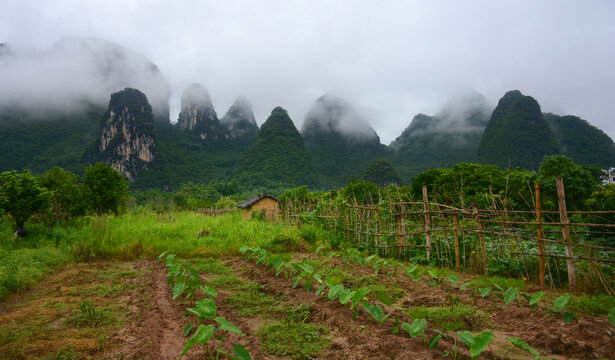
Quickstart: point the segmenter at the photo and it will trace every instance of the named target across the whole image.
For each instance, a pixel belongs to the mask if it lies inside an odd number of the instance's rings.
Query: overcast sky
[[[64,36],[92,36],[112,41],[142,54],[158,65],[173,90],[171,97],[171,120],[176,122],[181,92],[188,83],[198,82],[207,87],[220,118],[238,95],[245,95],[252,103],[258,124],[262,124],[274,107],[279,105],[287,109],[298,128],[315,99],[325,93],[333,93],[348,100],[360,109],[386,145],[399,135],[416,113],[434,114],[451,98],[468,91],[482,92],[494,105],[507,90],[517,89],[538,99],[544,112],[578,115],[615,137],[615,1],[359,1],[281,0],[275,1],[90,0],[38,1],[30,0],[1,0],[0,5],[0,41],[44,50]]]

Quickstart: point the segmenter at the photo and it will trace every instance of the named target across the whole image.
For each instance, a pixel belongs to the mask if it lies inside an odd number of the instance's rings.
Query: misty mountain
[[[181,103],[181,111],[176,125],[183,129],[189,130],[197,134],[203,140],[214,140],[224,137],[224,130],[220,123],[210,97],[208,93],[202,85],[193,83],[187,86],[182,96]]]
[[[126,88],[135,88],[145,93],[150,102],[157,121],[168,121],[170,88],[157,66],[143,56],[112,42],[89,37],[67,37],[56,42],[48,50],[38,51],[6,46],[11,51],[0,51],[0,77],[2,81],[0,88],[0,109],[28,111],[32,115],[44,119],[51,113],[79,113],[91,106],[106,108],[110,94]]]
[[[111,95],[108,109],[104,115],[99,137],[92,158],[97,162],[105,162],[117,170],[129,180],[134,180],[140,171],[148,168],[157,159],[156,138],[152,109],[145,95],[138,90],[127,88]]]
[[[226,138],[234,139],[237,138],[243,138],[249,141],[255,140],[258,134],[259,129],[255,119],[251,104],[245,97],[238,97],[228,110],[227,112],[220,121],[222,126],[224,126],[226,130]]]
[[[317,175],[315,171],[309,154],[302,138],[286,110],[277,106],[260,129],[256,140],[246,151],[234,170],[234,175],[244,185],[260,188],[275,188],[284,187],[289,188],[308,184],[312,189],[318,185]]]
[[[328,94],[317,99],[306,116],[301,131],[306,146],[312,158],[316,172],[320,175],[324,186],[331,188],[338,187],[348,183],[353,177],[362,178],[369,163],[375,159],[386,156],[388,152],[386,147],[380,143],[380,139],[374,130],[362,116],[346,101]]]
[[[471,93],[448,102],[439,112],[432,116],[421,114],[417,114],[406,129],[389,145],[394,153],[392,159],[399,169],[403,177],[407,179],[430,168],[446,167],[463,162],[476,162],[477,149],[492,109],[483,95],[476,93]]]
[[[543,116],[550,126],[561,147],[561,153],[573,159],[575,163],[580,165],[589,164],[595,164],[606,170],[615,165],[615,144],[611,138],[601,130],[592,125],[585,120],[575,116],[568,115],[564,116],[560,116],[549,113],[545,113]]]
[[[479,163],[496,165],[501,168],[514,167],[537,170],[544,156],[560,153],[561,149],[559,144],[548,123],[544,118],[538,103],[533,97],[523,95],[518,89],[506,93],[499,101],[493,112],[481,139],[477,154]]]

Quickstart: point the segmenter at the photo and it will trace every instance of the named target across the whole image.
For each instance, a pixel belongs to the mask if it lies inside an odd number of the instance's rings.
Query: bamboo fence
[[[540,189],[537,183],[534,189],[533,210],[518,210],[509,208],[505,199],[501,200],[492,195],[490,208],[479,209],[477,205],[460,208],[430,200],[427,188],[423,186],[423,198],[419,201],[398,201],[391,199],[370,204],[338,204],[325,201],[313,202],[293,200],[281,205],[280,218],[284,223],[296,223],[306,216],[318,219],[325,227],[337,233],[353,246],[381,256],[431,264],[484,275],[512,274],[537,283],[544,287],[547,283],[551,286],[566,284],[573,290],[595,291],[598,287],[610,294],[615,283],[615,225],[615,211],[568,211],[566,207],[563,179],[557,179],[558,201],[558,211],[545,211],[541,209]],[[575,219],[601,219],[605,223],[575,222],[570,221],[569,215],[575,215]]]

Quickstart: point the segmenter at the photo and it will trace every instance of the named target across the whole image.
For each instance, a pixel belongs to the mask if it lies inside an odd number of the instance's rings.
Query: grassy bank
[[[152,257],[166,250],[185,257],[220,256],[236,252],[239,247],[245,244],[263,246],[297,244],[303,241],[300,232],[297,228],[253,220],[242,221],[237,213],[218,217],[209,217],[190,212],[175,212],[160,214],[144,211],[133,211],[120,216],[86,217],[79,219],[69,226],[49,228],[41,224],[27,223],[28,236],[16,242],[13,239],[11,224],[6,221],[0,225],[0,298],[11,292],[27,287],[58,266],[67,263],[88,261],[96,259],[132,259],[144,256]]]

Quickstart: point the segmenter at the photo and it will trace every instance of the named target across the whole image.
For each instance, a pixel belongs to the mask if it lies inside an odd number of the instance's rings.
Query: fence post
[[[460,266],[459,249],[458,228],[458,221],[457,214],[453,214],[454,226],[454,235],[455,255],[456,267],[456,271],[460,271]]]
[[[540,285],[543,289],[545,285],[545,276],[544,255],[543,240],[543,231],[541,221],[541,213],[540,190],[540,185],[537,181],[535,184],[536,210],[537,224],[537,230],[538,242],[537,240],[539,255],[539,272]]]
[[[483,264],[483,271],[486,276],[487,272],[487,258],[483,232],[482,225],[482,224],[479,218],[479,214],[477,205],[474,202],[473,207],[473,211],[475,219],[477,224],[477,228],[478,232],[480,245],[481,249],[481,256]]]
[[[565,244],[565,250],[569,284],[571,290],[575,291],[577,286],[575,265],[574,263],[569,226],[570,223],[567,216],[564,185],[562,177],[556,179],[560,217],[562,228],[563,239]]]
[[[423,186],[422,188],[425,219],[426,246],[426,255],[428,260],[430,259],[431,251],[431,242],[430,223],[429,206],[428,201],[427,186]]]

